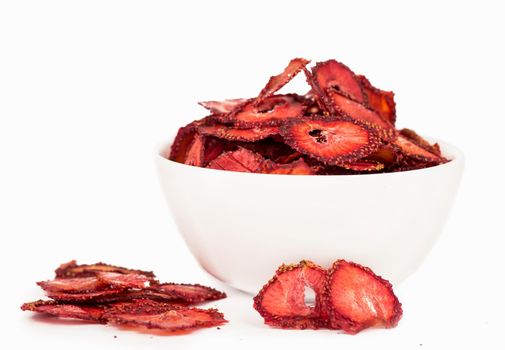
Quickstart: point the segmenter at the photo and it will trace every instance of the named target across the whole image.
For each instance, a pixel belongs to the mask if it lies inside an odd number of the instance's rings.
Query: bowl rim
[[[456,166],[460,164],[463,165],[465,160],[464,154],[462,150],[452,144],[443,141],[437,138],[428,137],[422,136],[431,143],[438,143],[444,155],[449,161],[446,163],[426,168],[408,170],[396,172],[363,174],[329,175],[299,175],[251,173],[231,171],[226,171],[217,169],[205,168],[184,164],[170,160],[164,156],[172,145],[173,141],[161,143],[156,147],[155,159],[157,163],[183,168],[187,171],[200,172],[223,173],[232,176],[253,176],[257,177],[262,176],[278,177],[283,177],[287,176],[291,178],[353,178],[366,176],[367,178],[399,176],[409,174],[429,173],[439,171],[443,169]]]

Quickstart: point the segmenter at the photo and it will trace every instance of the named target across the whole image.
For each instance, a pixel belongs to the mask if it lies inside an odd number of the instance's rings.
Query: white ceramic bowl
[[[439,141],[443,152],[451,161],[445,164],[430,168],[396,173],[359,175],[305,176],[240,173],[194,167],[174,162],[157,155],[156,159],[161,185],[174,219],[191,252],[207,272],[228,285],[249,293],[257,293],[281,263],[294,263],[307,258],[327,268],[336,259],[343,258],[371,267],[375,272],[394,283],[399,283],[415,271],[426,257],[442,230],[456,194],[464,166],[463,152],[452,146]]]

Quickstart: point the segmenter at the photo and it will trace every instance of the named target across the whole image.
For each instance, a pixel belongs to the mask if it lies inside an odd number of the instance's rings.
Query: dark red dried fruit
[[[376,131],[362,123],[352,120],[344,118],[331,118],[319,117],[300,119],[293,121],[281,127],[281,134],[284,138],[286,143],[298,151],[315,158],[327,164],[346,163],[365,157],[375,151],[380,145]]]
[[[211,161],[218,157],[219,155],[225,151],[226,143],[225,141],[214,137],[211,137],[207,136],[205,145],[204,150],[204,164],[206,165]]]
[[[311,88],[311,89],[307,95],[314,100],[318,110],[322,111],[321,115],[322,114],[328,115],[333,110],[328,107],[328,100],[326,95],[324,91],[320,88],[315,79],[314,75],[305,68],[304,69],[304,73],[306,77],[307,82]],[[315,115],[319,113],[314,107],[314,105],[307,107],[306,114],[310,114]]]
[[[388,328],[396,326],[402,315],[401,305],[394,293],[390,283],[375,274],[369,269],[358,264],[341,260],[337,260],[328,273],[325,289],[325,305],[328,309],[331,327],[343,330],[348,333],[354,334],[366,328],[380,326]]]
[[[302,155],[301,153],[297,151],[294,151],[286,155],[282,155],[274,159],[275,163],[281,164],[285,164],[290,163],[302,157]]]
[[[342,164],[340,166],[348,170],[351,170],[361,172],[366,172],[379,171],[384,169],[384,164],[373,160],[358,160],[353,162]]]
[[[441,155],[439,144],[431,144],[409,129],[397,130],[395,126],[396,116],[395,93],[376,88],[363,75],[356,75],[349,67],[335,60],[320,62],[310,69],[306,67],[309,61],[302,58],[294,58],[282,72],[270,78],[268,83],[256,98],[201,102],[212,114],[200,120],[196,120],[180,130],[171,149],[169,159],[179,162],[204,167],[241,172],[287,174],[341,175],[362,174],[368,172],[392,172],[419,169],[438,165],[449,161]],[[304,94],[275,94],[297,74],[303,69],[310,91]],[[242,148],[252,151],[254,155],[239,151],[236,155],[238,159],[232,154]],[[312,170],[308,170],[301,161],[294,163],[302,158]],[[316,165],[310,164],[312,160],[319,161]]]
[[[260,126],[272,126],[279,125],[288,120],[302,116],[306,107],[304,103],[293,95],[274,95],[265,99],[258,105],[252,102],[246,105],[236,113],[232,113],[223,121],[232,123],[242,128],[250,128]]]
[[[388,140],[392,139],[395,134],[395,129],[393,125],[383,119],[375,112],[360,104],[334,91],[328,91],[328,94],[335,109],[340,113],[356,120],[376,126],[383,132],[380,134]]]
[[[392,146],[388,145],[383,145],[385,146],[382,146],[376,151],[368,156],[367,157],[368,160],[374,160],[383,164],[386,166],[389,166],[394,164],[398,162],[399,154]]]
[[[251,172],[249,173],[257,172],[261,167],[264,162],[264,158],[258,154],[241,147],[239,147],[236,151],[228,152],[222,154],[208,164],[207,168],[240,172]]]
[[[74,260],[60,266],[56,271],[57,278],[52,281],[47,281],[38,283],[53,300],[39,301],[23,304],[20,308],[24,311],[34,311],[59,317],[85,320],[100,323],[109,323],[143,330],[148,329],[156,329],[169,333],[194,330],[200,328],[216,326],[226,323],[223,314],[214,309],[205,310],[187,306],[187,305],[225,298],[226,294],[215,289],[197,284],[158,283],[154,278],[154,273],[129,269],[100,263],[92,265],[78,265]]]
[[[299,159],[290,163],[282,164],[277,163],[270,160],[266,160],[263,165],[261,172],[263,173],[272,174],[297,175],[314,175],[315,173],[314,169],[307,165],[303,159]]]
[[[302,261],[298,264],[288,265],[282,265],[276,272],[275,276],[265,285],[254,299],[254,307],[264,319],[266,324],[278,327],[302,329],[311,328],[316,329],[324,325],[324,320],[321,316],[322,301],[322,297],[326,276],[326,271],[319,266],[309,261]],[[315,294],[315,301],[314,306],[307,305],[305,299],[306,288],[312,289]]]
[[[165,300],[179,301],[192,304],[207,301],[212,301],[226,298],[226,294],[222,292],[212,288],[198,284],[187,284],[165,283],[152,286],[147,289],[148,291],[158,293],[158,295],[162,295],[166,296]]]
[[[59,278],[49,281],[41,281],[37,283],[41,288],[47,292],[56,292],[75,293],[79,293],[92,291],[96,291],[104,288],[107,285],[95,276],[90,277],[70,278],[63,279]]]
[[[88,302],[86,303],[92,302],[98,300],[107,299],[111,299],[112,297],[120,295],[124,289],[105,289],[93,291],[85,292],[74,293],[64,292],[48,292],[47,295],[51,299],[62,302],[77,303]]]
[[[204,165],[204,153],[205,137],[197,132],[193,135],[193,140],[188,148],[184,161],[184,164],[200,167]]]
[[[115,272],[98,272],[97,277],[101,282],[107,285],[111,288],[135,288],[139,289],[147,287],[151,284],[154,280],[142,274],[132,273],[128,274],[124,274]]]
[[[195,129],[194,125],[190,124],[186,126],[181,128],[180,128],[171,146],[169,155],[168,159],[181,163],[184,163],[190,146],[193,142],[195,133]]]
[[[354,73],[345,65],[335,60],[329,60],[324,62],[319,62],[312,70],[313,75],[321,93],[325,93],[329,89],[340,92],[341,93],[360,103],[365,103],[365,98],[361,88],[361,86]]]
[[[130,326],[136,328],[140,327],[148,329],[158,329],[167,332],[172,332],[187,331],[204,328],[219,326],[227,323],[222,313],[215,309],[183,308],[172,307],[168,306],[166,311],[160,312],[137,312],[133,311],[128,313],[115,312],[107,315],[107,321],[113,324],[125,326]]]
[[[260,93],[257,98],[255,103],[258,104],[266,98],[272,95],[285,85],[299,73],[311,61],[301,58],[295,58],[290,61],[288,65],[281,74],[275,76],[271,76],[267,84]]]
[[[207,109],[214,114],[227,114],[233,111],[240,106],[245,103],[250,99],[238,98],[236,99],[230,99],[222,101],[209,101],[199,102],[200,105]]]
[[[411,140],[400,134],[394,142],[393,144],[404,156],[414,158],[426,162],[431,162],[439,164],[446,162],[445,158],[439,156],[427,150],[413,142]]]
[[[74,259],[72,261],[62,264],[55,270],[56,278],[66,278],[87,277],[96,276],[98,272],[112,272],[124,274],[141,274],[148,277],[152,278],[156,277],[152,271],[146,271],[126,268],[118,266],[111,265],[99,262],[99,263],[89,265],[85,264],[78,264]]]
[[[383,119],[389,122],[394,125],[396,121],[396,104],[394,100],[394,93],[391,91],[385,91],[374,87],[365,76],[361,75],[357,75],[357,79],[360,83],[367,102],[367,106],[371,109],[378,113]]]
[[[405,128],[399,131],[399,133],[410,141],[430,152],[440,157],[441,157],[441,151],[439,146],[437,143],[433,144],[431,144],[425,139],[418,134],[413,130]]]
[[[259,127],[255,127],[246,129],[239,129],[235,127],[218,124],[212,125],[205,125],[198,127],[198,132],[202,134],[216,137],[228,140],[237,141],[251,142],[261,140],[273,135],[277,134],[279,131],[278,127],[274,126]]]
[[[102,318],[104,311],[104,307],[100,306],[75,305],[69,304],[63,304],[53,301],[47,301],[39,300],[39,301],[23,304],[20,308],[24,311],[31,311],[48,314],[54,316],[61,318],[66,318],[90,321],[100,323],[104,322]]]
[[[53,280],[37,282],[40,287],[47,292],[52,293],[87,293],[98,292],[107,289],[143,288],[149,286],[149,284],[153,279],[142,274],[133,273],[125,274],[114,272],[107,272],[97,271],[96,276],[69,278],[57,278]]]

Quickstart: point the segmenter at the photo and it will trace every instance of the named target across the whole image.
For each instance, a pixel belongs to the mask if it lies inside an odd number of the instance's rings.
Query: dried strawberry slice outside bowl
[[[294,262],[309,258],[327,268],[337,259],[346,259],[370,267],[378,274],[396,284],[407,278],[422,264],[441,233],[454,201],[464,168],[464,155],[456,146],[432,139],[439,143],[443,153],[450,161],[430,168],[391,173],[348,175],[288,175],[245,173],[202,168],[183,164],[166,159],[164,155],[171,149],[167,144],[155,156],[161,187],[174,220],[190,251],[206,271],[219,280],[235,288],[255,295],[279,264]]]

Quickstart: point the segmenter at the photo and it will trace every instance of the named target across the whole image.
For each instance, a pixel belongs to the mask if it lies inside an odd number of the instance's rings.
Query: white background
[[[503,216],[504,212],[504,80],[503,12],[498,2],[378,2],[342,4],[332,1],[246,2],[196,1],[0,1],[0,134],[1,330],[0,347],[49,349],[130,348],[168,349],[219,346],[223,348],[256,348],[260,346],[346,348],[403,348],[420,349],[467,345],[503,348],[504,278]],[[286,331],[267,328],[252,308],[250,296],[238,294],[210,279],[196,264],[179,236],[161,196],[153,162],[155,148],[174,134],[177,127],[206,114],[195,102],[202,100],[255,96],[271,74],[279,73],[289,60],[299,55],[316,61],[335,57],[367,76],[376,86],[396,91],[399,126],[409,126],[426,135],[440,138],[464,149],[467,165],[459,195],[442,237],[418,272],[395,289],[404,306],[404,316],[396,330],[369,330],[353,337],[329,331]],[[104,327],[35,317],[19,310],[20,303],[43,297],[34,281],[51,278],[53,269],[60,263],[74,258],[86,263],[100,261],[154,270],[162,280],[209,284],[226,290],[231,297],[213,304],[224,311],[231,324],[186,336],[158,337]],[[292,86],[299,89],[304,80],[299,78]]]

